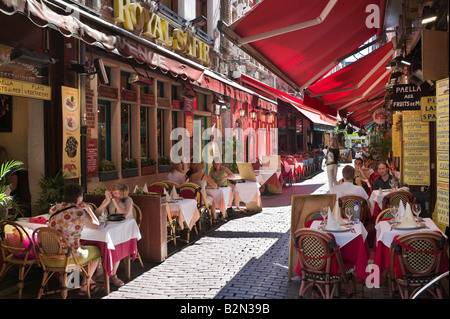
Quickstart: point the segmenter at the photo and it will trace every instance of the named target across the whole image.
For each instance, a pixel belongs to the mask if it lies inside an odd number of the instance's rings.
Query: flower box
[[[110,171],[99,171],[98,176],[100,181],[105,181],[118,179],[118,172],[117,170],[114,170]]]
[[[146,175],[155,174],[156,172],[156,165],[152,165],[152,166],[141,167],[141,175]]]
[[[122,169],[122,178],[128,178],[138,176],[138,168],[129,168],[125,169]]]

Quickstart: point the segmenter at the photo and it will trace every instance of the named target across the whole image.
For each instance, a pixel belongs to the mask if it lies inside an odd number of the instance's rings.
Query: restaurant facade
[[[0,39],[2,63],[0,67],[1,93],[12,106],[12,123],[1,134],[1,146],[7,149],[9,158],[23,161],[28,175],[22,185],[30,191],[29,202],[36,202],[40,191],[37,182],[43,176],[55,176],[61,169],[68,179],[79,180],[88,191],[109,186],[121,179],[132,188],[165,179],[172,147],[181,137],[171,135],[173,128],[184,128],[190,138],[189,152],[183,154],[187,161],[209,143],[211,133],[224,136],[227,128],[239,128],[246,132],[263,128],[265,133],[242,137],[246,160],[254,160],[262,150],[259,145],[264,145],[264,152],[276,152],[276,144],[269,143],[270,129],[277,126],[273,116],[277,111],[277,102],[240,85],[215,71],[217,53],[213,49],[215,39],[194,25],[193,20],[186,20],[161,2],[102,1],[88,5],[57,0],[46,3],[29,0],[20,4],[12,4],[6,0],[0,2],[0,26],[4,31]],[[206,9],[198,5],[192,14],[200,16],[207,15]],[[21,59],[11,53],[21,47]],[[179,3],[176,9],[187,14],[189,8],[181,8]],[[199,142],[200,148],[193,147],[195,137]],[[213,156],[202,159],[210,162]]]

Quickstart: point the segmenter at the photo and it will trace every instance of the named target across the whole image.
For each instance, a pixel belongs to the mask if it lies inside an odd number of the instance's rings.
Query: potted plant
[[[161,173],[168,172],[170,163],[170,159],[164,156],[161,156],[158,160],[158,172]]]
[[[64,198],[64,191],[66,176],[61,169],[55,176],[42,176],[38,183],[40,190],[39,197],[37,203],[39,208],[40,214],[47,214],[52,206],[57,203],[63,202]]]
[[[22,168],[19,167],[24,163],[18,161],[12,160],[2,163],[0,167],[0,220],[4,220],[8,219],[11,220],[15,220],[18,215],[22,215],[22,210],[19,205],[14,196],[10,196],[9,191],[11,185],[9,181],[9,177]]]
[[[100,162],[99,167],[99,180],[101,181],[105,181],[109,180],[118,179],[118,172],[115,167],[115,166],[112,162],[105,159],[104,159]]]
[[[126,158],[122,160],[122,178],[125,178],[134,177],[138,175],[138,163],[136,159],[132,158],[128,159],[129,158]]]
[[[141,175],[145,175],[154,174],[156,173],[156,164],[157,164],[155,160],[150,158],[142,158],[141,161]]]

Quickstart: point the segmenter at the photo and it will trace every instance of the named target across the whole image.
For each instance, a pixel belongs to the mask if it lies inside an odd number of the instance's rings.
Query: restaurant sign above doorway
[[[421,98],[423,94],[420,86],[413,84],[402,84],[398,85],[393,85],[393,92],[391,96],[392,102],[393,100],[392,107],[392,111],[416,110],[420,110],[420,106]]]

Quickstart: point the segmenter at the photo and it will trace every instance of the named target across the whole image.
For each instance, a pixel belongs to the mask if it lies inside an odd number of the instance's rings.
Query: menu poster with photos
[[[81,168],[80,159],[80,111],[78,97],[78,89],[61,86],[62,93],[63,137],[63,172],[66,176],[66,178],[76,178],[80,177]]]
[[[440,224],[449,227],[449,79],[447,78],[436,82],[436,136],[437,158],[437,197],[436,210],[437,212],[435,221]]]
[[[403,111],[403,136],[404,146],[403,144],[404,153],[403,167],[404,173],[404,182],[409,185],[428,186],[430,185],[430,162],[429,139],[429,122],[422,122],[421,111]]]

